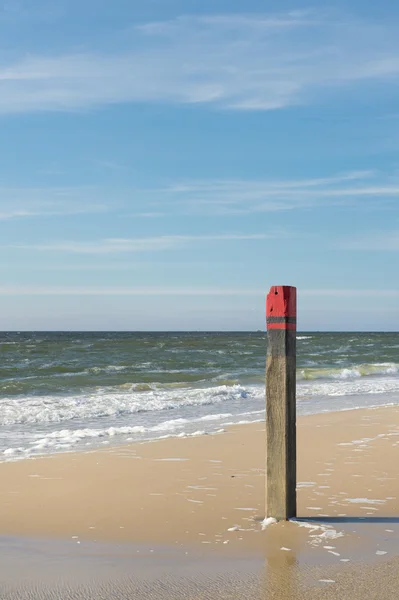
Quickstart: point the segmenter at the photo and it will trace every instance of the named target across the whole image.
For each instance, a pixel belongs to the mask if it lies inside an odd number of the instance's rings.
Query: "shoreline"
[[[51,450],[43,452],[34,447],[31,453],[29,449],[18,447],[4,449],[0,456],[0,464],[35,459],[64,455],[78,454],[127,447],[136,444],[155,442],[171,439],[187,439],[192,437],[209,436],[226,432],[230,428],[240,425],[251,425],[264,422],[266,412],[262,409],[253,411],[236,413],[211,413],[190,421],[183,418],[169,419],[162,420],[157,424],[149,427],[137,426],[117,427],[111,426],[104,429],[94,429],[58,430],[57,435],[53,432],[47,435],[43,433],[43,438],[38,440],[38,444],[44,443],[43,449],[49,442]],[[393,407],[399,406],[399,398],[395,395],[384,394],[386,400],[383,404],[375,402],[375,394],[357,396],[352,406],[348,406],[337,408],[327,406],[331,399],[327,398],[317,401],[313,398],[309,399],[297,400],[297,418],[311,417],[319,415]],[[131,428],[132,432],[126,432],[127,438],[119,439],[123,434],[120,430]],[[244,418],[252,415],[262,415],[261,418],[250,419]],[[86,438],[90,440],[96,439],[83,445],[79,444]],[[68,439],[72,437],[72,445]],[[309,410],[308,404],[313,405]],[[173,433],[166,433],[172,429]],[[155,432],[160,434],[154,437]]]
[[[256,600],[266,596],[280,600],[351,598],[394,598],[399,584],[399,485],[397,478],[397,458],[399,454],[399,406],[327,413],[298,418],[298,520],[272,525],[262,531],[264,504],[265,429],[263,423],[231,426],[226,433],[187,438],[172,438],[76,453],[59,454],[0,464],[0,595],[8,600],[62,598],[78,594],[79,598],[183,598],[240,598],[249,593]]]
[[[265,435],[263,422],[235,425],[222,434],[158,440],[83,452],[57,454],[0,464],[3,491],[0,495],[0,532],[7,535],[60,536],[72,534],[87,539],[172,542],[198,539],[199,533],[206,533],[207,541],[211,533],[238,526],[244,529],[259,528],[258,521],[264,517],[264,479]],[[395,475],[385,454],[387,442],[398,443],[399,406],[312,415],[298,418],[298,516],[310,518],[325,515],[363,516],[399,514],[399,508],[394,481]],[[198,532],[167,527],[156,515],[169,513],[168,523],[184,514],[186,524],[206,517],[206,531]],[[380,472],[378,493],[369,494],[373,480],[370,469],[377,462],[386,468]],[[132,514],[142,513],[149,526],[145,527]],[[345,503],[345,494],[353,500]]]

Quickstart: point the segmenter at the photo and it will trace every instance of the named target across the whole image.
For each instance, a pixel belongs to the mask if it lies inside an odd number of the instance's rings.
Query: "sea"
[[[128,333],[0,332],[0,460],[7,461],[61,452],[89,450],[111,445],[118,446],[135,441],[152,440],[169,437],[189,437],[224,431],[229,425],[263,420],[265,404],[265,369],[267,341],[265,332],[236,333],[194,332]],[[399,404],[399,333],[305,333],[297,334],[297,414],[301,415]]]

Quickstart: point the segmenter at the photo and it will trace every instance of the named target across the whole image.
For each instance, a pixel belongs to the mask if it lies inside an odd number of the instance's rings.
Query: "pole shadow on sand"
[[[384,524],[388,524],[399,523],[399,517],[360,517],[355,516],[343,517],[312,517],[307,518],[305,517],[301,517],[290,519],[290,521],[297,522],[311,523],[313,522],[327,525],[331,524],[344,523],[367,523]]]

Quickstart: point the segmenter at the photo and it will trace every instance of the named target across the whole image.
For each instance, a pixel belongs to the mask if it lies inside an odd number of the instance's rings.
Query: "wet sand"
[[[335,600],[339,599],[396,600],[399,587],[399,563],[397,559],[340,566],[307,564],[299,557],[282,551],[280,558],[268,559],[240,554],[224,556],[213,551],[184,553],[171,547],[156,547],[151,554],[148,545],[111,545],[87,543],[83,549],[64,542],[44,542],[8,539],[0,542],[0,597],[4,600],[124,600],[130,598],[137,600],[151,599],[220,600],[228,599],[279,600]]]
[[[0,531],[3,536],[12,536],[0,543],[2,598],[24,598],[18,564],[22,563],[30,574],[24,584],[27,594],[32,592],[33,582],[38,573],[37,594],[25,598],[61,598],[59,581],[70,586],[68,598],[72,596],[72,587],[80,585],[82,598],[152,597],[157,598],[195,598],[240,597],[247,589],[246,597],[287,599],[336,597],[389,598],[397,582],[399,546],[399,484],[397,480],[399,451],[399,406],[310,416],[298,419],[298,521],[273,525],[262,531],[261,522],[265,515],[264,482],[265,447],[263,423],[235,426],[217,435],[135,444],[88,453],[68,454],[1,464]],[[73,572],[89,560],[91,567],[81,581]],[[116,581],[113,594],[98,591],[103,586],[112,586]],[[162,596],[162,581],[170,583],[170,592],[167,583]],[[40,543],[34,540],[45,538],[54,540]],[[90,583],[84,579],[90,573]]]

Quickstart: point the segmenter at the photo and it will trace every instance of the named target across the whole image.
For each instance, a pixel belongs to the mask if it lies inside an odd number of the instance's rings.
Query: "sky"
[[[298,287],[298,329],[399,331],[399,3],[390,0],[302,3],[294,1],[222,0],[0,0],[0,330],[263,330],[265,326],[265,297],[271,285],[292,285]]]

